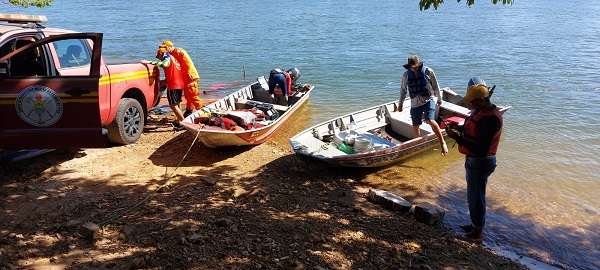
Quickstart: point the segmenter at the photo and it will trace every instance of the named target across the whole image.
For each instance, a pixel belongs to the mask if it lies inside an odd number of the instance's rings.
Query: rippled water
[[[321,1],[313,0],[275,3],[266,1],[114,1],[57,0],[53,7],[41,10],[32,9],[25,12],[47,14],[52,26],[105,33],[104,54],[113,59],[134,60],[152,57],[158,42],[169,37],[192,54],[203,78],[202,85],[205,89],[215,82],[241,80],[243,68],[249,78],[264,74],[274,66],[297,66],[302,70],[304,79],[318,85],[306,111],[305,125],[398,97],[399,80],[406,55],[412,52],[420,54],[428,65],[436,70],[440,84],[462,92],[469,77],[477,74],[498,86],[494,99],[496,103],[512,105],[512,109],[506,114],[504,136],[498,156],[498,168],[489,183],[489,241],[544,260],[571,268],[600,268],[600,157],[600,1],[561,1],[521,0],[510,6],[494,6],[483,0],[471,9],[449,0],[440,11],[419,12],[416,1]],[[456,151],[443,159],[433,152],[398,166],[386,168],[369,175],[367,181],[403,194],[414,194],[415,199],[434,201],[448,209],[448,221],[452,227],[466,220],[462,158]],[[3,6],[3,11],[17,11]]]

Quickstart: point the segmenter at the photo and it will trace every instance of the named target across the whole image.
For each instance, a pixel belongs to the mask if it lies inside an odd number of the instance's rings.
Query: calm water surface
[[[510,7],[492,6],[485,1],[470,9],[450,1],[439,11],[418,12],[417,1],[320,1],[312,0],[292,2],[295,6],[264,1],[107,1],[57,0],[54,6],[43,10],[31,9],[24,12],[47,14],[52,26],[105,33],[104,54],[113,59],[132,61],[152,57],[157,44],[164,39],[172,39],[191,53],[202,75],[202,87],[207,88],[214,83],[241,79],[243,65],[249,79],[264,74],[274,66],[297,66],[303,71],[303,79],[317,85],[299,129],[334,116],[397,98],[402,65],[408,53],[417,52],[436,72],[441,85],[452,87],[462,94],[469,76],[481,75],[490,83],[498,85],[494,102],[514,106],[505,116],[504,137],[498,157],[498,167],[489,184],[488,244],[501,246],[563,267],[587,269],[600,268],[600,114],[600,1],[561,1],[523,0]],[[448,223],[453,227],[466,221],[463,158],[455,149],[450,156],[443,158],[433,151],[409,162],[372,173],[365,179],[374,185],[393,190],[415,199],[432,201],[448,209]],[[3,12],[21,11],[3,6]]]

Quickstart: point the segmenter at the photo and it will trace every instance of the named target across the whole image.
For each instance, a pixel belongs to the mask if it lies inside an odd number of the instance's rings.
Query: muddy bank
[[[458,240],[446,230],[417,223],[411,217],[394,214],[365,200],[369,185],[363,180],[370,170],[337,170],[290,155],[287,145],[280,140],[252,148],[210,149],[196,146],[177,171],[172,171],[193,139],[188,134],[168,132],[145,133],[140,142],[131,146],[75,151],[58,151],[30,161],[2,166],[0,173],[0,265],[6,268],[32,268],[52,265],[69,268],[173,268],[194,267],[202,269],[229,268],[258,269],[284,268],[289,269],[379,269],[402,268],[433,269],[519,269],[523,268],[476,245]],[[83,236],[80,227],[85,221],[103,225],[92,242]],[[167,187],[159,192],[153,191],[168,183]],[[165,172],[173,177],[166,180]]]

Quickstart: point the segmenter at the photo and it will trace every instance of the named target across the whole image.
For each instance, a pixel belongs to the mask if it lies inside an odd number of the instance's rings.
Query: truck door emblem
[[[15,105],[17,114],[22,120],[31,125],[38,127],[47,127],[53,125],[61,118],[63,111],[63,104],[55,91],[45,86],[39,85],[33,85],[22,90],[16,100],[16,104]]]

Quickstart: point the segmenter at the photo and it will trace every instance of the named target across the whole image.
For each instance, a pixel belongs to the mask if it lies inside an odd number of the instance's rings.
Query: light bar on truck
[[[0,13],[0,21],[15,23],[44,23],[48,21],[47,17],[43,15],[34,15],[12,14],[4,14]]]

